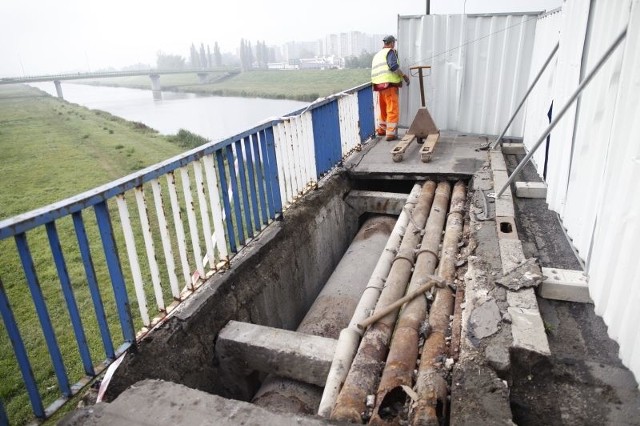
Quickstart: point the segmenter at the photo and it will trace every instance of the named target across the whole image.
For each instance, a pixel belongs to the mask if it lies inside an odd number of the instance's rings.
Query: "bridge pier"
[[[64,99],[60,80],[54,80],[53,82],[55,86],[57,95],[58,98],[63,99]]]
[[[199,72],[197,73],[198,79],[200,84],[204,84],[208,83],[208,81],[209,73],[203,72]]]
[[[154,100],[161,100],[162,98],[161,86],[160,81],[160,75],[158,74],[149,74],[149,77],[151,81],[151,87],[153,95]]]

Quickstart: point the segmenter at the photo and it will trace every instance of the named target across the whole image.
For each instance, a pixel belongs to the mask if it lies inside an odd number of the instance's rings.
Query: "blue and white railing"
[[[13,350],[0,352],[0,366],[12,365],[22,378],[22,383],[7,387],[2,397],[8,405],[25,393],[36,418],[46,418],[100,373],[218,270],[227,267],[234,254],[307,191],[316,187],[318,180],[374,133],[373,96],[369,83],[314,103],[305,109],[263,124],[220,142],[208,144],[95,189],[57,203],[0,222],[0,251],[3,263],[0,278],[0,313]],[[24,296],[28,287],[33,305],[32,311],[12,312],[12,301]],[[50,363],[34,365],[32,353],[47,351]],[[7,410],[0,401],[0,425],[5,423]]]

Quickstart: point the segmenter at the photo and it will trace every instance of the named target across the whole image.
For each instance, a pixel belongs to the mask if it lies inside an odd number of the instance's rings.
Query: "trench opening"
[[[361,282],[361,288],[353,299],[346,294],[344,286],[331,290],[327,290],[334,274],[341,270],[343,275],[338,281],[352,283],[357,277],[369,279],[376,262],[370,262],[372,257],[377,260],[399,216],[365,212],[354,219],[357,231],[351,243],[342,254],[340,261],[318,295],[298,327],[298,332],[337,339],[341,330],[347,326],[357,299],[366,285]],[[253,382],[251,387],[256,391],[244,399],[272,411],[302,414],[316,414],[323,387],[288,379],[281,379],[275,371],[271,374],[251,375]],[[445,313],[443,353],[436,353],[429,362],[440,383],[444,383],[444,394],[434,399],[433,410],[440,424],[448,424],[448,405],[446,401],[451,382],[451,368],[456,351],[452,347],[453,322],[457,313]],[[464,232],[468,232],[468,221],[466,193],[466,181],[458,181],[464,184],[464,206],[456,211],[462,222],[458,226],[467,228],[455,241],[456,251],[449,260],[450,279],[438,290],[433,289],[418,297],[425,298],[428,311],[432,311],[436,291],[447,291],[455,302],[456,288],[463,286],[464,262],[460,262],[460,250],[468,240]],[[385,394],[376,412],[382,419],[407,421],[411,413],[413,400],[401,386]],[[408,181],[379,180],[375,181],[357,181],[351,189],[365,189],[369,191],[399,192],[407,194],[415,182]],[[441,274],[447,222],[454,212],[449,199],[444,209],[436,207],[434,211],[444,214],[444,227],[439,234],[435,250],[423,250],[426,254],[437,256],[434,275]],[[421,322],[419,349],[422,353],[417,355],[417,362],[421,360],[434,326],[428,326],[428,317]],[[374,254],[367,252],[369,244],[365,244],[373,235],[380,239]],[[362,411],[363,417],[360,421],[367,420],[374,412],[371,407]],[[358,251],[363,248],[353,247],[359,243],[364,246],[364,252]],[[451,197],[455,182],[450,182]],[[341,264],[350,255],[347,266]],[[508,231],[508,222],[502,230]],[[419,244],[414,250],[422,251]],[[419,231],[424,234],[425,225]],[[415,390],[415,379],[412,384]]]

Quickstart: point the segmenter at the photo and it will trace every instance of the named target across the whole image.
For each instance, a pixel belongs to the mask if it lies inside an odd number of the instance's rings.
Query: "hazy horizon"
[[[157,51],[188,57],[191,43],[213,46],[217,40],[222,52],[235,52],[242,38],[252,41],[264,41],[269,45],[280,45],[290,41],[312,41],[324,38],[327,34],[356,31],[372,34],[397,34],[397,15],[423,15],[426,9],[426,1],[398,0],[392,6],[380,0],[325,0],[321,3],[290,0],[267,1],[241,0],[231,4],[203,3],[195,0],[185,0],[176,5],[163,2],[114,0],[99,7],[93,2],[77,0],[64,0],[57,2],[42,0],[23,1],[9,0],[3,6],[3,12],[0,16],[0,77],[46,74],[68,71],[88,71],[112,67],[118,69],[140,63],[155,66]],[[561,5],[563,0],[522,0],[515,2],[507,0],[431,0],[431,14],[494,13],[551,10]]]

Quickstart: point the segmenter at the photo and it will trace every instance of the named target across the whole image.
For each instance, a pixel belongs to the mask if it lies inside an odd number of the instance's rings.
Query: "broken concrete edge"
[[[273,222],[233,259],[230,270],[215,275],[202,286],[163,323],[130,350],[125,360],[116,372],[105,397],[108,402],[134,383],[146,379],[159,379],[180,383],[192,388],[236,399],[248,400],[259,384],[259,376],[254,374],[232,383],[225,382],[215,356],[215,344],[218,333],[231,319],[286,329],[294,330],[339,261],[358,229],[358,214],[342,201],[351,187],[351,182],[345,171],[332,176],[317,190],[306,195],[304,201],[289,208],[282,221]],[[293,281],[300,284],[291,290],[288,283]],[[291,302],[286,304],[276,302],[285,299]],[[300,261],[292,262],[293,257]]]
[[[544,355],[550,355],[549,345],[544,326],[535,297],[535,293],[532,288],[515,291],[510,290],[508,294],[509,314],[517,317],[512,324],[513,347],[532,351]],[[507,273],[526,261],[520,240],[509,238],[512,236],[499,233],[498,235],[503,274]],[[506,182],[508,178],[503,153],[498,151],[491,151],[491,165],[494,176],[494,190],[498,191]],[[517,236],[517,231],[515,223],[515,213],[510,187],[500,199],[496,199],[496,216],[507,216],[501,220],[512,218],[513,231]],[[524,312],[519,305],[519,298],[526,298],[530,303]],[[503,210],[514,213],[510,214],[498,214],[498,201],[503,202]]]
[[[123,392],[121,396],[111,403],[102,403],[79,409],[65,416],[58,424],[64,426],[90,426],[122,424],[148,424],[174,426],[172,425],[210,424],[229,426],[241,424],[249,426],[267,425],[271,426],[290,425],[315,425],[338,424],[318,417],[298,415],[287,413],[276,413],[250,403],[237,400],[228,399],[168,381],[147,379],[136,383]]]

